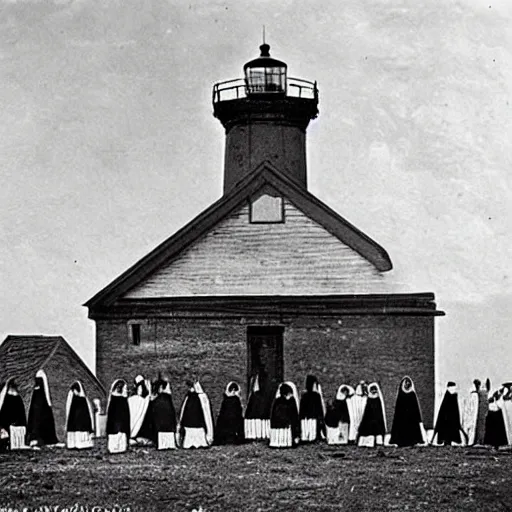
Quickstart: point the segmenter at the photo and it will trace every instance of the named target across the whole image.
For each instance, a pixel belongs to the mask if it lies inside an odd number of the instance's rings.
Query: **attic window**
[[[277,197],[265,194],[250,203],[250,223],[284,223],[285,220],[284,215],[284,202],[282,197],[278,196]]]

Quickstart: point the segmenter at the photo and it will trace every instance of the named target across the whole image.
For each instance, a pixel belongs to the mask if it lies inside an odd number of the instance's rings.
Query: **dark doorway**
[[[283,380],[284,375],[283,352],[283,339],[284,327],[278,326],[249,326],[247,330],[247,337],[248,345],[247,349],[248,359],[248,373],[247,386],[249,390],[251,378],[258,373],[260,380],[260,385],[267,388],[273,394],[278,386]]]

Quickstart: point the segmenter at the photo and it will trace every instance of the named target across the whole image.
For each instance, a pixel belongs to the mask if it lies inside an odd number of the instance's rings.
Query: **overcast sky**
[[[465,388],[473,377],[492,377],[495,383],[512,377],[512,285],[511,281],[512,157],[512,3],[508,0],[363,0],[293,1],[37,0],[0,0],[0,262],[0,333],[63,334],[90,366],[94,361],[94,327],[81,304],[222,195],[224,132],[211,109],[211,87],[215,81],[241,77],[243,63],[257,56],[264,23],[272,55],[288,63],[290,75],[319,81],[321,114],[308,129],[308,169],[310,190],[388,250],[395,268],[387,276],[396,291],[411,292],[433,291],[447,316],[438,320],[438,382],[455,379]]]

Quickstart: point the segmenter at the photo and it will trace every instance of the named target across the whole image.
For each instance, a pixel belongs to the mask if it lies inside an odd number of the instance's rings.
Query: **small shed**
[[[106,394],[103,387],[95,376],[62,336],[18,335],[9,335],[0,346],[0,382],[2,386],[8,378],[14,377],[18,385],[20,393],[24,401],[27,415],[36,372],[42,368],[47,374],[54,413],[57,435],[61,441],[65,441],[65,409],[68,390],[72,383],[77,380],[81,381],[90,400],[98,398],[104,403]]]

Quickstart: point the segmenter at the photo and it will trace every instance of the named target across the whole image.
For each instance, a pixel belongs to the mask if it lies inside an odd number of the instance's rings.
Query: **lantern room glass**
[[[282,93],[286,93],[286,67],[270,66],[272,67],[248,67],[245,71],[245,75],[248,94]]]

